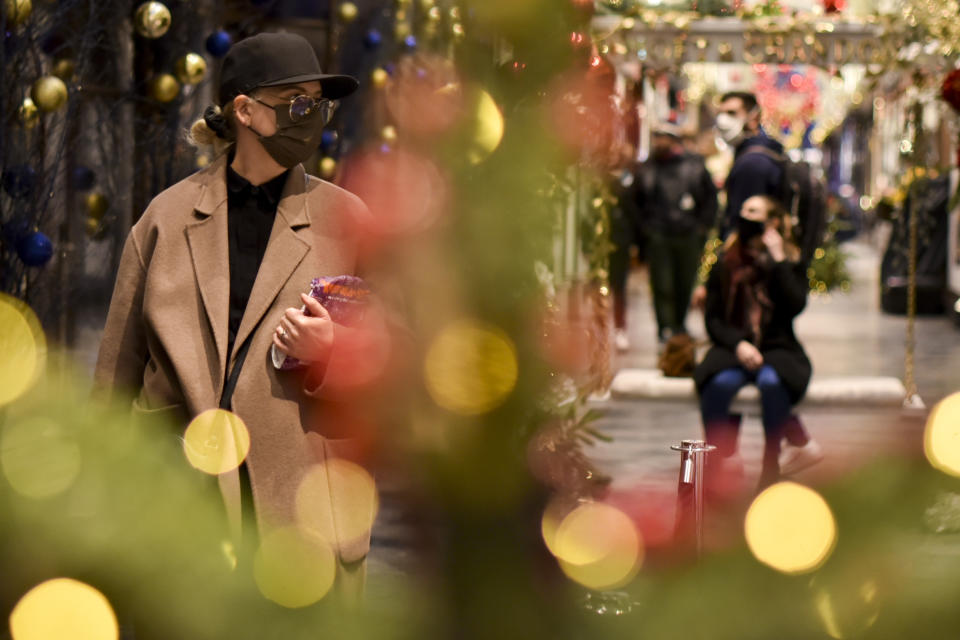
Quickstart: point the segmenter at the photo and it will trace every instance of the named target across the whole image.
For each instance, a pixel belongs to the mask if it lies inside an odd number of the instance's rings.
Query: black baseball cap
[[[302,36],[291,33],[261,33],[242,40],[233,45],[224,58],[220,73],[219,101],[222,106],[238,95],[248,93],[257,88],[293,84],[301,82],[320,81],[324,98],[340,99],[354,92],[359,86],[358,80],[350,76],[323,74],[313,46]]]

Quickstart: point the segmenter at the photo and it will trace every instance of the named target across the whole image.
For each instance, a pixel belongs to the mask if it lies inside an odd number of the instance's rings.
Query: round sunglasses
[[[305,95],[299,95],[291,98],[289,112],[290,118],[293,123],[297,123],[303,121],[314,113],[317,113],[324,124],[329,123],[338,105],[337,101],[324,98],[315,98]],[[277,105],[271,105],[257,98],[252,98],[256,101],[272,109]]]

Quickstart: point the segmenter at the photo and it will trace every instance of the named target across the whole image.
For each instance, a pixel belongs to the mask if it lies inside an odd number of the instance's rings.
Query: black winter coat
[[[774,308],[768,324],[764,327],[762,343],[757,345],[763,356],[765,364],[773,366],[787,390],[794,405],[803,398],[812,374],[812,366],[793,329],[793,319],[805,308],[808,289],[805,268],[799,264],[785,261],[773,264],[767,275],[767,289]],[[713,345],[694,372],[694,379],[698,393],[702,393],[703,387],[720,371],[741,366],[735,354],[737,343],[747,338],[747,332],[731,325],[725,319],[724,283],[728,275],[721,254],[708,279],[705,312],[705,324]]]

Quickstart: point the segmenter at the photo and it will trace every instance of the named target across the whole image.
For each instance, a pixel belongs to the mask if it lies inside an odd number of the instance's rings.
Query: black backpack
[[[744,153],[760,153],[774,160],[782,170],[782,177],[779,192],[775,197],[791,215],[795,240],[801,251],[802,264],[809,265],[817,248],[821,245],[826,225],[826,190],[821,180],[817,179],[811,166],[806,162],[795,162],[785,155],[764,146],[751,146]]]

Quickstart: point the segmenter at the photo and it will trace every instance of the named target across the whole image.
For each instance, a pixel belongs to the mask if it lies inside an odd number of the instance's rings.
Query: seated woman
[[[707,283],[705,324],[713,345],[694,373],[707,442],[718,447],[713,468],[742,476],[742,464],[736,454],[740,418],[729,414],[730,405],[742,387],[752,382],[760,390],[765,443],[760,488],[776,482],[782,474],[793,473],[822,459],[820,447],[791,413],[792,408],[804,395],[812,373],[811,364],[793,331],[793,319],[805,308],[808,288],[804,265],[799,263],[799,248],[792,243],[790,218],[775,201],[765,196],[754,196],[744,203],[735,232],[730,235]],[[732,479],[722,473],[713,477],[721,484]],[[787,438],[787,446],[781,451],[782,438]]]

